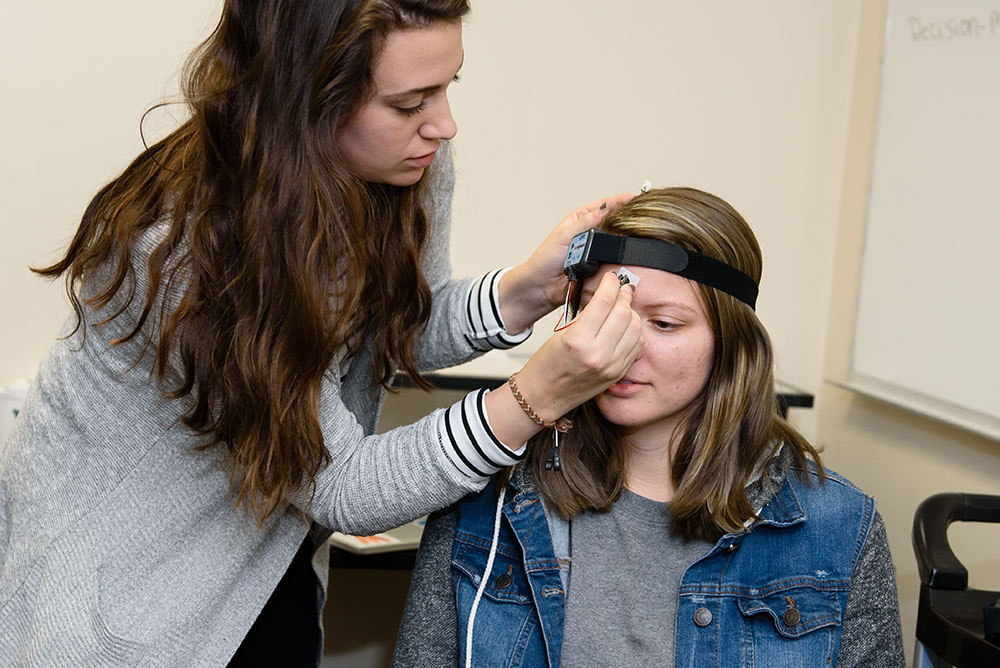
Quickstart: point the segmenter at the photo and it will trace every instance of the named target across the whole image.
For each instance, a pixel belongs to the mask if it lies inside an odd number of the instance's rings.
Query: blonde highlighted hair
[[[768,335],[753,309],[733,296],[697,283],[715,339],[712,370],[704,390],[690,407],[675,439],[670,474],[675,492],[670,503],[673,533],[689,538],[715,539],[722,534],[740,530],[746,520],[756,515],[744,488],[781,446],[789,449],[799,466],[811,458],[823,472],[817,450],[781,417],[774,387],[772,346]],[[661,239],[729,264],[759,282],[762,268],[761,251],[749,224],[727,203],[714,195],[691,188],[666,188],[643,193],[607,216],[601,226],[605,231],[625,236]],[[552,433],[545,430],[532,441],[529,459],[539,490],[547,502],[568,520],[583,510],[606,511],[620,495],[625,483],[627,450],[615,427],[601,416],[593,400],[574,411],[575,428],[560,439],[561,471],[545,470]]]

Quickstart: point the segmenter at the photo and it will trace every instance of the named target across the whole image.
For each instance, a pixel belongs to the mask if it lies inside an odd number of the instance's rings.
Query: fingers
[[[614,307],[609,313],[597,334],[596,341],[599,348],[611,351],[611,359],[618,362],[610,371],[615,375],[614,381],[620,379],[627,371],[642,349],[642,329],[640,316],[631,307],[632,295],[634,290],[633,286],[622,286]]]
[[[527,277],[521,284],[528,289],[520,292],[530,297],[525,319],[529,323],[562,304],[567,282],[563,273],[563,265],[571,239],[582,232],[599,225],[605,216],[633,197],[632,193],[621,193],[600,199],[573,211],[558,224],[526,262],[512,270]],[[501,288],[510,283],[510,278],[501,283]],[[509,294],[502,302],[510,304]]]
[[[630,306],[634,288],[629,285],[622,287],[614,272],[605,272],[598,286],[589,302],[576,319],[576,326],[581,336],[596,339],[611,314],[618,310],[616,322],[621,323],[623,318],[627,318],[627,313],[631,311]]]
[[[619,286],[615,300],[612,306],[596,334],[596,341],[599,346],[608,350],[615,350],[631,324],[633,320],[633,316],[637,316],[630,306],[635,289],[630,285]],[[618,283],[618,279],[609,272],[605,279],[612,284]]]
[[[635,311],[631,311],[631,318],[628,326],[624,334],[617,342],[614,355],[622,364],[620,373],[614,381],[620,380],[626,374],[640,354],[643,346],[643,332],[641,318]]]
[[[530,389],[536,395],[532,399],[532,406],[536,403],[549,409],[553,417],[561,415],[598,394],[625,375],[642,350],[642,324],[639,316],[631,307],[634,287],[621,286],[613,273],[607,272],[602,278],[594,295],[575,323],[574,327],[561,330],[545,343],[532,357],[524,367],[526,381],[535,380]]]
[[[642,340],[642,330],[640,316],[630,307],[634,290],[630,285],[620,286],[617,277],[608,271],[603,277],[593,297],[575,322],[574,332],[568,334],[567,343],[581,354],[580,364],[582,368],[595,373],[597,377],[610,383],[624,375],[641,350]]]
[[[583,207],[589,211],[603,211],[607,212],[612,211],[631,199],[635,196],[633,193],[620,193],[605,197]]]
[[[634,197],[633,193],[620,193],[615,195],[602,198],[573,211],[564,219],[563,224],[570,229],[570,237],[592,227],[598,226],[606,215]]]

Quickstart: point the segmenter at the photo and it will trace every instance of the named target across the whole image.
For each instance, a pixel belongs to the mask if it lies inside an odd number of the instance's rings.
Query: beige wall
[[[148,106],[176,95],[176,76],[185,56],[214,26],[221,0],[177,0],[170,2],[139,2],[135,0],[103,0],[97,3],[62,1],[39,3],[6,3],[0,23],[0,89],[4,102],[0,115],[0,352],[0,388],[16,378],[31,376],[68,313],[60,284],[44,283],[28,271],[28,265],[41,266],[56,259],[58,251],[68,242],[90,197],[142,149],[138,121]],[[167,112],[158,112],[146,123],[147,138],[155,139],[170,122]]]
[[[455,142],[458,183],[453,240],[455,274],[465,275],[521,260],[569,208],[612,191],[633,190],[647,177],[657,185],[687,184],[713,191],[731,201],[755,227],[766,255],[759,313],[775,339],[781,377],[818,396],[816,409],[795,411],[796,422],[825,446],[829,464],[876,496],[887,523],[900,580],[907,648],[912,646],[916,585],[908,528],[919,500],[940,489],[1000,493],[1000,446],[837,389],[823,379],[843,379],[850,342],[885,0],[772,0],[752,3],[631,0],[476,0],[465,35],[466,63],[451,96],[460,130]],[[50,260],[71,234],[90,195],[139,151],[138,120],[145,107],[172,94],[182,56],[211,29],[220,1],[192,0],[161,3],[109,0],[99,3],[20,3],[7,10],[0,32],[5,107],[2,112],[0,243],[0,385],[32,373],[67,312],[59,287],[40,283],[25,266]],[[962,526],[955,531],[973,569],[1000,572],[1000,562],[975,549],[976,535]],[[161,118],[153,122],[153,133],[170,122]],[[544,326],[526,347],[537,348]]]
[[[912,517],[919,502],[938,492],[1000,493],[1000,444],[887,404],[854,394],[833,384],[847,378],[856,304],[880,74],[879,65],[887,6],[885,0],[864,3],[860,17],[856,66],[832,286],[825,365],[826,383],[821,387],[816,405],[818,441],[826,446],[827,463],[876,497],[879,510],[885,519],[897,573],[906,651],[912,652],[919,588],[919,580],[911,542]],[[953,525],[948,536],[959,559],[968,567],[972,588],[1000,590],[1000,534],[995,525],[963,523]]]

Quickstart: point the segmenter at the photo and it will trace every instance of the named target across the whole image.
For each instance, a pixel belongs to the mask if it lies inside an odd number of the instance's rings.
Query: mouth
[[[609,387],[606,392],[612,396],[625,397],[630,396],[640,391],[647,384],[642,382],[623,378]]]
[[[416,166],[423,167],[427,167],[432,163],[437,152],[437,148],[435,150],[427,154],[420,156],[409,158],[407,161]]]

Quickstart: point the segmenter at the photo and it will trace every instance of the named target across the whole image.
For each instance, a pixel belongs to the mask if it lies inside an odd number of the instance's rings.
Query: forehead
[[[450,81],[462,63],[463,56],[462,39],[462,26],[461,22],[439,21],[426,26],[392,31],[388,36],[377,59],[372,73],[377,91],[381,94],[393,94],[426,87],[441,85]]]
[[[687,308],[700,314],[705,312],[700,290],[697,283],[689,279],[666,271],[639,266],[629,265],[606,264],[601,266],[598,272],[584,280],[582,296],[583,300],[589,300],[598,286],[603,275],[609,271],[617,273],[618,269],[623,266],[639,278],[639,283],[635,287],[635,292],[632,302],[633,308],[638,309],[657,306],[668,303],[683,308]]]

